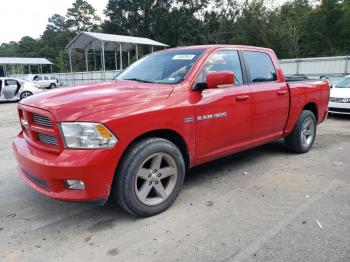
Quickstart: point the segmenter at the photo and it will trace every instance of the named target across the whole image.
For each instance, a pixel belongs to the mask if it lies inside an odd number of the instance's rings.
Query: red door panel
[[[253,140],[268,140],[282,135],[288,117],[289,107],[289,97],[288,88],[285,83],[271,82],[266,82],[251,84],[250,88],[252,99],[252,136]]]
[[[215,158],[227,152],[231,152],[245,144],[249,143],[250,133],[251,109],[251,102],[249,85],[242,85],[219,89],[215,89],[203,90],[200,101],[195,105],[196,125],[196,159],[206,159]]]

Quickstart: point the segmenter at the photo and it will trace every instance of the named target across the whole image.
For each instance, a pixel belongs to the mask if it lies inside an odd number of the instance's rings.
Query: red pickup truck
[[[212,45],[169,49],[151,54],[136,62],[116,77],[114,81],[57,89],[27,98],[19,103],[18,108],[22,130],[13,142],[13,148],[19,164],[18,170],[23,179],[36,190],[52,198],[73,201],[91,201],[102,205],[111,196],[127,211],[136,216],[150,216],[162,212],[172,204],[181,190],[187,170],[192,167],[230,154],[284,138],[288,148],[297,153],[305,153],[312,147],[316,133],[316,125],[326,120],[329,97],[329,81],[315,80],[286,82],[274,52],[269,49],[245,46]]]

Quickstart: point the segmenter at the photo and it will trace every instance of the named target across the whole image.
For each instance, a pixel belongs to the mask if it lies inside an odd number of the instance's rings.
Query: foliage
[[[68,9],[66,17],[67,17],[67,21],[66,21],[69,27],[70,28],[75,31],[97,31],[99,28],[99,24],[101,20],[96,14],[96,9],[93,8],[87,1],[83,0],[77,0],[75,1],[77,2],[73,3],[73,7]]]
[[[147,37],[174,46],[217,43],[254,45],[273,48],[280,58],[310,57],[319,56],[345,55],[350,53],[350,0],[323,0],[319,1],[299,0],[290,0],[282,5],[273,7],[269,0],[120,0],[109,0],[105,10],[105,21],[101,22],[94,8],[84,0],[77,0],[64,16],[56,14],[49,18],[47,27],[42,36],[38,39],[25,36],[18,42],[4,43],[0,45],[0,56],[22,56],[45,57],[53,61],[55,71],[68,71],[67,51],[65,47],[79,31],[99,31],[107,33]],[[82,69],[84,65],[82,53],[77,52],[75,56],[76,70]]]

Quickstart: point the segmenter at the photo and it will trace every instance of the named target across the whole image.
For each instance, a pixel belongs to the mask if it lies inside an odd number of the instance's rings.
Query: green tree
[[[79,31],[101,31],[107,33],[121,34],[151,38],[166,43],[171,46],[218,43],[255,45],[273,48],[280,58],[308,57],[350,54],[350,0],[320,0],[316,6],[312,0],[291,0],[282,5],[273,7],[270,0],[137,0],[109,0],[105,10],[106,19],[99,27],[100,21],[94,8],[84,0],[76,0],[65,16],[56,13],[48,19],[47,27],[39,39],[24,36],[19,42],[1,43],[0,48],[0,56],[19,56],[46,57],[54,62],[54,70],[61,72],[68,71],[68,57],[66,47]],[[84,69],[83,54],[78,51],[74,56],[75,71]]]
[[[297,58],[302,56],[304,51],[303,46],[304,40],[309,32],[306,31],[305,24],[312,10],[311,6],[307,0],[296,0],[292,2],[288,2],[281,6],[280,10],[277,14],[278,18],[279,16],[278,23],[279,24],[278,29],[279,35],[281,36],[280,40],[281,45],[280,50],[282,57],[293,57]]]
[[[108,33],[123,34],[153,38],[166,43],[172,46],[176,46],[180,44],[198,43],[202,38],[200,30],[201,26],[200,21],[196,16],[196,13],[207,5],[207,0],[197,0],[193,1],[185,0],[180,1],[152,0],[142,0],[138,1],[128,0],[109,0],[105,13],[107,18],[103,25],[103,30]]]
[[[80,32],[81,31],[95,31],[99,30],[100,19],[96,14],[96,9],[86,1],[84,0],[76,0],[76,2],[74,2],[72,7],[68,9],[66,17],[67,17],[67,22],[71,30],[74,31]]]

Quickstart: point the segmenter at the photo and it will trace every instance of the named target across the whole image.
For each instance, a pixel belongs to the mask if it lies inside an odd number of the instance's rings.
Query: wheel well
[[[145,133],[139,136],[132,141],[127,147],[124,151],[117,165],[113,179],[112,184],[112,188],[114,188],[117,181],[117,176],[116,175],[120,167],[120,163],[122,162],[125,157],[126,152],[127,152],[132,145],[141,140],[146,138],[150,138],[154,137],[158,138],[162,138],[172,142],[173,143],[178,147],[184,158],[186,170],[186,174],[190,165],[190,157],[189,153],[188,148],[185,141],[181,135],[176,132],[172,130],[166,129],[162,129],[160,130],[156,130]],[[115,192],[112,189],[110,195],[111,195]]]
[[[132,141],[128,147],[128,148],[133,144],[138,141],[147,138],[156,137],[165,139],[173,143],[178,147],[182,154],[186,165],[186,169],[189,167],[190,163],[190,158],[188,148],[185,141],[181,135],[176,132],[172,130],[166,129],[160,129],[162,130],[157,130],[151,131],[141,135]]]
[[[308,110],[312,112],[313,112],[313,113],[315,116],[316,120],[318,120],[318,111],[317,107],[315,103],[309,103],[305,105],[303,109],[304,110]]]

